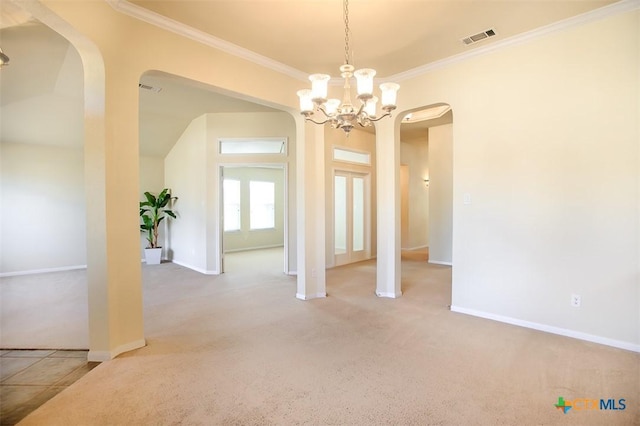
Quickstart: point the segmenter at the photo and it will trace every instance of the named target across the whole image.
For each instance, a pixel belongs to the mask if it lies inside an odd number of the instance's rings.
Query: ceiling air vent
[[[496,33],[494,29],[489,29],[482,32],[463,38],[462,41],[465,45],[469,45],[480,41],[496,35]]]
[[[162,89],[163,88],[155,87],[151,86],[140,83],[139,84],[139,88],[155,92],[156,93],[160,92]]]

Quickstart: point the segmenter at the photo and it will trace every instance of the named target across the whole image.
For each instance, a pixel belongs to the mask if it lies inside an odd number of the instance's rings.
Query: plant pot
[[[157,248],[146,248],[145,251],[145,258],[146,264],[151,265],[156,265],[161,263],[161,259],[162,249],[161,247]]]

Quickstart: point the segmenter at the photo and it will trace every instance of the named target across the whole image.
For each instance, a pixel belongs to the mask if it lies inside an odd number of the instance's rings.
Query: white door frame
[[[288,173],[288,163],[284,162],[269,163],[267,162],[257,162],[255,163],[218,163],[219,189],[218,193],[219,221],[218,226],[220,231],[215,245],[215,249],[219,259],[220,273],[224,273],[224,199],[223,183],[224,175],[224,168],[244,168],[267,167],[282,169],[283,173],[284,189],[284,202],[282,207],[284,210],[284,251],[283,273],[289,274],[289,244],[288,240],[289,234],[289,196]]]
[[[332,179],[332,195],[331,200],[332,210],[331,250],[333,261],[333,266],[337,266],[369,259],[371,259],[371,173],[340,168],[333,168]],[[353,177],[360,177],[364,179],[364,250],[360,253],[355,255],[352,248],[353,241],[353,225],[347,225],[347,253],[338,256],[335,252],[335,232],[336,228],[335,223],[335,177],[340,175],[347,177],[347,206],[347,223],[350,224],[350,220],[353,216],[352,211],[352,195],[353,191],[352,187]]]

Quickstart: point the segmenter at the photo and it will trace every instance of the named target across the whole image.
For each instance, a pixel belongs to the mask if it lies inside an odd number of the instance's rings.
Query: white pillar
[[[396,298],[401,296],[401,275],[400,246],[401,242],[400,199],[400,142],[394,119],[382,119],[376,126],[377,193],[377,275],[376,294],[380,297]]]
[[[325,258],[325,188],[324,175],[325,171],[324,150],[324,127],[304,121],[302,117],[296,117],[297,131],[296,145],[297,189],[297,298],[303,300],[326,297]]]

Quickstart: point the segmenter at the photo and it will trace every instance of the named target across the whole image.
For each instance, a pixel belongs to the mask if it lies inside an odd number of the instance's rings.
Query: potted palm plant
[[[169,208],[172,201],[177,199],[177,197],[172,197],[169,188],[164,188],[161,193],[156,196],[149,192],[144,193],[146,201],[140,201],[140,216],[142,221],[140,225],[140,231],[146,233],[148,245],[145,251],[146,264],[159,264],[161,259],[162,247],[158,245],[158,238],[159,224],[164,220],[166,216],[176,218],[175,213]]]

